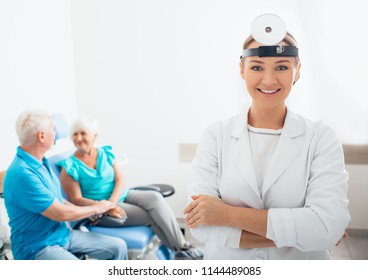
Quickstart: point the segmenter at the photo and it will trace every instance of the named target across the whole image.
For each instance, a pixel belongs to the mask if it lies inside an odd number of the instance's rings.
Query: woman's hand
[[[115,205],[110,201],[105,200],[101,200],[94,204],[93,206],[95,209],[95,214],[89,217],[89,220],[92,222],[89,224],[93,225],[97,223],[99,218],[101,218],[103,214],[111,209],[114,209]]]
[[[223,201],[216,197],[204,195],[196,195],[192,197],[193,201],[184,209],[184,214],[186,214],[186,222],[189,228],[195,228],[202,225],[223,226],[228,225],[228,217],[231,206],[227,205]]]
[[[127,217],[127,215],[125,211],[120,207],[119,206],[115,206],[114,208],[109,210],[106,214],[113,217],[117,218],[126,219]]]

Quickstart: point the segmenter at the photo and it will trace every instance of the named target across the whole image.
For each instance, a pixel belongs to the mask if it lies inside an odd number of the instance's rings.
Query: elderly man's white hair
[[[16,124],[16,131],[19,141],[21,145],[31,145],[35,143],[37,138],[37,133],[43,131],[49,130],[52,120],[48,112],[43,110],[35,109],[32,110],[28,110],[21,113],[17,119]]]
[[[93,118],[87,117],[83,117],[85,118],[79,118],[74,121],[71,126],[70,132],[70,136],[72,137],[74,133],[75,133],[81,130],[84,130],[91,134],[96,135],[98,134],[99,130],[97,121]]]

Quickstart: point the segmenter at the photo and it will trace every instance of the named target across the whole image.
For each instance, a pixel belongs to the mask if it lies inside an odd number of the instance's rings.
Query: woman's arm
[[[228,205],[218,198],[206,195],[197,195],[192,197],[193,201],[188,205],[184,211],[186,215],[186,222],[190,228],[195,228],[202,225],[223,226],[229,226],[236,227],[249,232],[265,237],[267,230],[267,220],[268,210],[240,207]]]
[[[113,164],[114,174],[114,181],[115,183],[113,191],[110,197],[109,196],[109,201],[113,202],[116,206],[118,203],[122,193],[123,192],[124,184],[123,176],[118,165],[115,160]],[[123,209],[118,206],[115,207],[107,212],[108,215],[117,218],[127,218],[127,214],[126,213]]]
[[[109,201],[114,202],[112,203],[117,204],[120,198],[124,188],[124,181],[122,173],[116,161],[113,163],[114,175],[114,181],[115,183],[113,191],[109,199]]]
[[[62,185],[64,191],[67,196],[72,203],[76,205],[83,206],[87,206],[96,204],[98,202],[91,199],[85,198],[82,196],[81,189],[79,183],[80,182],[75,181],[71,176],[67,174],[64,168],[61,169],[60,177],[60,181]]]
[[[199,195],[197,196],[192,196],[193,200],[184,211],[184,214],[187,214],[186,221],[190,228],[194,228],[205,225],[208,226],[229,226],[242,229],[241,238],[239,244],[240,248],[249,248],[276,247],[273,241],[266,238],[267,226],[267,210],[262,210],[249,208],[237,207],[226,204],[218,198],[204,195]]]
[[[271,240],[259,235],[249,232],[243,230],[241,234],[241,238],[239,246],[241,248],[247,249],[254,248],[265,248],[276,247],[275,243]]]

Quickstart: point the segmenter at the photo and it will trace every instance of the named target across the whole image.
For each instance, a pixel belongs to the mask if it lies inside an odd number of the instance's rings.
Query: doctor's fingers
[[[201,216],[199,215],[194,215],[189,218],[187,217],[185,221],[188,227],[190,228],[194,228],[200,225],[201,225],[200,219],[201,221]]]
[[[187,226],[192,229],[197,227],[200,226],[206,225],[210,226],[212,225],[216,225],[216,224],[212,222],[207,218],[204,216],[198,215],[194,215],[190,220],[186,222]]]
[[[199,206],[207,203],[215,199],[215,200],[219,200],[219,198],[206,195],[196,195],[192,196],[193,201],[184,209],[183,213],[186,214],[193,210],[194,208],[199,207]]]
[[[199,214],[199,209],[195,208],[187,214],[185,220],[186,222],[191,220],[195,219],[196,216],[198,220]]]
[[[189,212],[193,211],[193,208],[194,210],[196,206],[197,208],[198,203],[197,201],[193,201],[184,209],[183,213],[186,214],[191,213]]]

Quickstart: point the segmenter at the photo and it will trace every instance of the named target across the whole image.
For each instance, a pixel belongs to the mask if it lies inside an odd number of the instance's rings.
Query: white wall
[[[74,70],[70,1],[58,0],[51,1],[47,0],[40,0],[26,1],[12,0],[6,1],[0,0],[0,94],[1,98],[0,121],[1,132],[0,153],[0,170],[6,169],[14,157],[18,143],[15,131],[15,121],[18,115],[24,110],[32,108],[39,108],[49,111],[50,113],[63,112],[68,119],[74,118],[77,112],[75,93]]]
[[[368,165],[347,165],[346,168],[349,173],[349,189],[348,193],[349,203],[349,210],[351,217],[349,228],[354,229],[361,229],[368,230],[368,220],[367,216],[368,212]]]
[[[123,168],[128,185],[135,185],[159,182],[175,185],[178,194],[168,200],[179,217],[186,203],[187,188],[190,178],[190,164],[179,162],[178,144],[185,142],[198,142],[203,130],[208,123],[231,116],[247,106],[248,99],[238,72],[238,66],[242,43],[249,33],[251,21],[260,14],[270,12],[281,16],[301,45],[302,74],[288,103],[293,109],[312,119],[324,119],[335,125],[345,143],[368,143],[367,90],[365,84],[367,56],[345,53],[351,45],[368,43],[366,37],[360,36],[359,26],[368,26],[360,1],[337,1],[246,1],[242,0],[224,1],[216,0],[194,1],[165,0],[147,1],[84,1],[72,1],[73,38],[75,50],[78,103],[81,115],[95,116],[101,125],[100,143],[111,143],[118,153],[126,152],[129,156],[130,164]],[[367,188],[367,182],[355,179],[354,193],[364,192]],[[349,35],[360,38],[349,42]]]
[[[15,118],[22,110],[33,107],[43,108],[51,112],[61,112],[71,121],[77,114],[97,117],[101,127],[100,143],[111,143],[118,153],[128,153],[131,162],[124,169],[127,185],[135,185],[160,182],[174,185],[178,193],[168,200],[177,216],[182,216],[190,177],[190,163],[179,162],[178,143],[198,141],[207,123],[231,116],[247,106],[248,98],[238,74],[238,65],[242,42],[249,35],[251,21],[260,14],[270,11],[281,16],[299,41],[302,63],[302,75],[295,88],[289,103],[293,109],[312,119],[325,119],[335,125],[345,143],[368,143],[368,94],[365,85],[368,56],[344,51],[367,44],[367,37],[360,35],[367,23],[361,1],[307,1],[280,0],[276,1],[212,0],[195,1],[163,0],[150,1],[86,0],[72,1],[56,0],[10,1],[0,0],[0,80],[1,107],[0,114],[1,135],[0,154],[0,169],[5,169],[13,158],[17,144],[14,128]],[[368,228],[366,216],[368,203],[366,166],[347,166],[350,176],[350,209],[353,214],[351,228]]]

